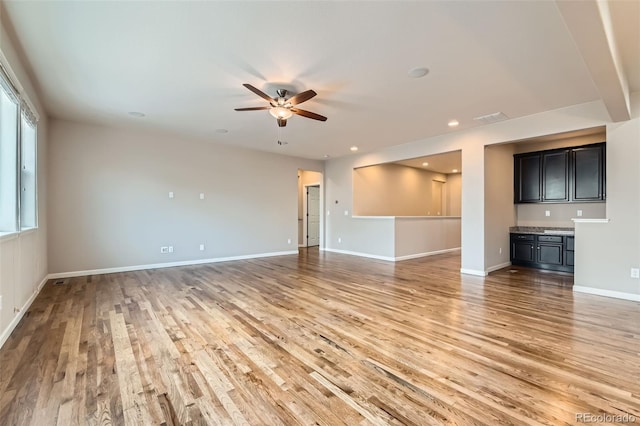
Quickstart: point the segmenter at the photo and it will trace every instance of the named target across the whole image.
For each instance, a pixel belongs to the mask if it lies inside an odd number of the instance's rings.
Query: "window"
[[[21,144],[20,195],[20,222],[21,230],[31,229],[37,227],[36,184],[36,173],[37,169],[36,160],[36,150],[37,146],[35,121],[29,117],[25,109],[22,114],[21,119],[20,144]]]
[[[15,232],[17,229],[17,186],[18,188],[17,175],[18,137],[18,119],[19,103],[17,98],[6,81],[2,81],[2,74],[0,76],[0,90],[0,234]]]
[[[36,119],[19,95],[2,68],[0,66],[0,235],[12,233],[37,227],[37,130]]]

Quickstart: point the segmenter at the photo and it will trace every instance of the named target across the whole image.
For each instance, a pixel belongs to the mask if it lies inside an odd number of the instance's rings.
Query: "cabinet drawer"
[[[538,237],[538,241],[541,242],[549,242],[562,243],[562,236],[549,236],[539,235]]]
[[[531,234],[511,234],[512,239],[520,241],[534,241],[535,237],[535,235]]]

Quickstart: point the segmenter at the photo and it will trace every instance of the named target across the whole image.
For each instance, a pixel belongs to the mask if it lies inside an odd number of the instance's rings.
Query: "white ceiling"
[[[49,116],[111,125],[142,126],[206,139],[210,141],[317,159],[347,155],[352,144],[364,152],[454,131],[446,126],[450,118],[460,120],[460,129],[481,125],[472,118],[500,111],[512,118],[599,99],[599,93],[554,1],[302,2],[203,1],[199,2],[121,1],[10,1],[3,3],[13,29],[41,90]],[[267,111],[237,112],[233,108],[265,105],[265,101],[241,86],[248,82],[274,96],[279,82],[292,85],[300,90],[314,89],[319,95],[300,107],[329,117],[324,123],[295,116],[281,132]],[[629,80],[632,90],[640,90],[638,55],[638,2],[617,2],[610,15],[623,23],[615,27],[624,66],[634,75]],[[429,68],[430,73],[422,79],[410,79],[406,72],[421,65]],[[146,118],[129,117],[129,111],[144,111]],[[281,146],[275,142],[279,139],[289,143]],[[229,129],[225,135],[215,129]]]

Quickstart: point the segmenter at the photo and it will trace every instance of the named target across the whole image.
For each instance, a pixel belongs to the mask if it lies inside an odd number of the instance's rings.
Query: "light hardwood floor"
[[[369,424],[489,424],[577,424],[576,413],[633,415],[640,424],[640,303],[572,293],[572,276],[523,270],[501,270],[485,278],[459,275],[459,255],[444,255],[393,263],[304,249],[300,255],[75,278],[61,285],[48,282],[0,353],[0,425],[99,424],[241,424],[264,425],[295,424],[346,425]]]

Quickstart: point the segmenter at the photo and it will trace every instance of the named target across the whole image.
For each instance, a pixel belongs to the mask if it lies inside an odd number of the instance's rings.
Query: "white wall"
[[[321,162],[219,145],[146,131],[81,124],[53,119],[50,125],[50,221],[56,225],[49,232],[50,273],[58,273],[261,254],[297,250],[297,169],[322,170]],[[174,253],[160,254],[160,246],[174,246]],[[206,251],[199,251],[199,244],[205,244]],[[198,199],[200,192],[205,194],[205,200]],[[173,200],[168,197],[169,191],[174,193]]]
[[[638,215],[632,217],[627,211],[634,212],[637,207],[640,191],[640,180],[637,176],[637,148],[639,136],[636,132],[638,111],[632,121],[620,124],[612,123],[601,100],[465,130],[454,131],[450,133],[373,152],[329,160],[325,167],[327,199],[332,212],[327,218],[327,248],[337,247],[337,235],[344,236],[342,247],[347,250],[357,239],[350,226],[357,220],[341,212],[350,210],[353,198],[351,172],[352,168],[447,152],[462,149],[462,181],[462,269],[467,272],[484,274],[494,261],[486,255],[491,251],[497,251],[499,247],[490,242],[486,244],[485,214],[493,214],[490,207],[485,210],[485,146],[516,141],[565,132],[602,126],[607,127],[607,196],[607,214],[618,231],[629,230],[624,237],[624,244],[619,248],[613,244],[607,247],[607,255],[598,256],[586,246],[603,245],[595,236],[582,234],[580,228],[576,228],[576,283],[584,276],[582,269],[599,268],[599,277],[611,277],[607,280],[601,279],[596,283],[592,279],[584,282],[590,286],[598,285],[614,291],[631,291],[628,277],[631,263],[640,264],[638,245],[640,234],[637,230],[638,224]],[[636,293],[640,291],[635,280]],[[380,251],[381,246],[370,249]],[[624,270],[626,278],[619,272]]]
[[[0,239],[0,294],[2,298],[2,308],[0,312],[0,347],[4,343],[35,295],[46,276],[48,268],[47,251],[47,191],[46,166],[48,121],[38,93],[25,68],[20,56],[16,50],[12,34],[0,12],[0,61],[12,72],[21,93],[30,100],[40,117],[37,136],[38,188],[38,209],[39,225],[38,229]],[[13,308],[18,308],[21,312],[15,312]]]

